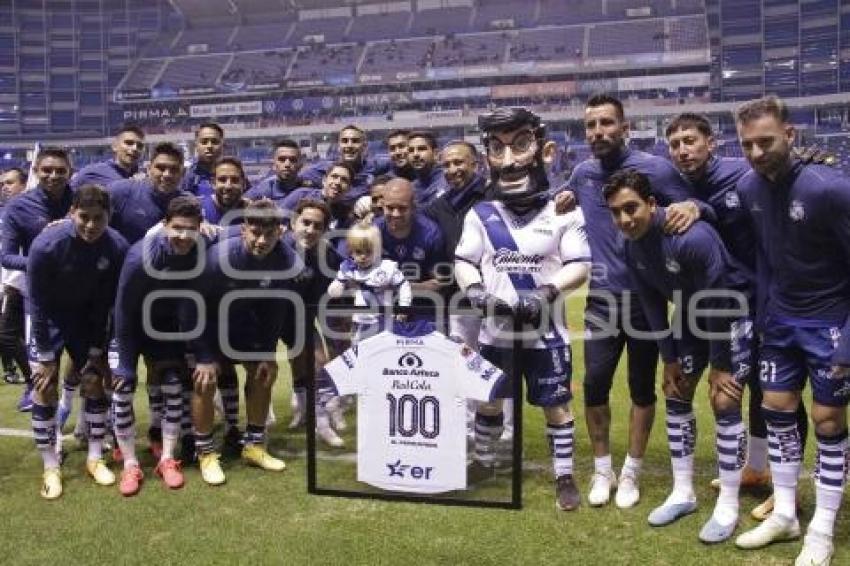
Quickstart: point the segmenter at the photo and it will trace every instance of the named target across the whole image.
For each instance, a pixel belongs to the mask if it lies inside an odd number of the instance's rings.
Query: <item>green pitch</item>
[[[305,434],[284,431],[289,418],[289,375],[283,375],[276,388],[275,407],[279,422],[270,432],[270,451],[283,455],[289,468],[280,475],[247,467],[237,460],[223,462],[228,483],[215,489],[204,484],[196,467],[186,470],[186,487],[169,492],[153,474],[153,463],[146,451],[147,405],[142,386],[136,400],[141,461],[147,479],[138,497],[123,499],[116,488],[97,487],[83,471],[85,455],[72,439],[65,443],[71,452],[63,468],[65,495],[53,503],[39,497],[41,463],[31,438],[0,437],[0,564],[343,564],[634,564],[750,564],[762,566],[792,563],[802,543],[781,543],[760,551],[738,551],[731,542],[709,548],[698,541],[697,533],[711,512],[716,494],[707,485],[714,474],[713,427],[704,383],[695,398],[699,423],[696,482],[700,507],[698,512],[666,528],[652,529],[645,521],[650,510],[665,499],[671,482],[661,402],[641,480],[642,500],[633,510],[619,510],[613,505],[597,510],[585,505],[572,514],[555,511],[550,468],[540,411],[525,406],[525,436],[524,509],[520,511],[474,509],[309,496],[306,492]],[[592,466],[583,418],[581,389],[582,347],[576,340],[574,354],[577,431],[576,469],[582,494],[586,499]],[[624,456],[629,396],[621,374],[612,397],[614,459],[618,471]],[[15,412],[20,386],[0,385],[0,428],[29,430],[29,416]],[[835,564],[850,564],[850,519],[844,510],[837,525]],[[764,495],[743,494],[741,531],[757,524],[747,515]],[[810,518],[814,502],[811,480],[803,480],[803,525]],[[580,299],[571,300],[571,327],[580,329]],[[812,469],[813,441],[807,449],[807,469]],[[319,463],[323,475],[334,469],[325,461]],[[340,464],[338,473],[350,473],[350,467]],[[350,445],[355,441],[352,431],[344,436]]]

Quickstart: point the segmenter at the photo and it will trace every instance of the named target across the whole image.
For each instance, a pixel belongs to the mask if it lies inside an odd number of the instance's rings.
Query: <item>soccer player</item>
[[[69,183],[71,169],[70,160],[66,151],[62,149],[49,147],[41,150],[36,157],[34,168],[39,183],[35,189],[23,192],[20,196],[11,200],[4,208],[2,235],[0,239],[0,262],[5,270],[26,271],[27,257],[31,243],[40,232],[51,222],[64,218],[70,209],[73,196]],[[60,408],[66,416],[70,414],[75,390],[79,383],[77,377],[72,372],[65,376],[62,395],[60,401]],[[28,385],[19,402],[19,407],[24,408],[31,404],[32,388]],[[24,312],[28,308],[24,300]]]
[[[737,537],[736,544],[742,548],[758,548],[776,541],[799,537],[800,529],[796,515],[796,492],[802,457],[801,441],[795,414],[807,375],[812,387],[813,405],[810,411],[817,441],[815,480],[816,506],[796,565],[829,564],[834,553],[833,530],[846,480],[848,443],[846,410],[850,394],[850,280],[847,276],[847,259],[850,255],[850,182],[838,172],[824,165],[805,165],[792,157],[791,149],[795,136],[786,105],[773,96],[743,104],[735,114],[740,143],[753,170],[739,180],[738,189],[744,210],[748,210],[754,223],[757,244],[758,288],[762,339],[759,366],[763,395],[763,411],[768,428],[769,456],[775,502],[774,511],[760,526]]]
[[[27,384],[18,403],[18,410],[24,412],[31,408],[30,389],[31,373],[24,344],[24,321],[23,288],[25,284],[23,272],[15,270],[2,269],[2,308],[0,308],[0,357],[2,357],[4,369],[4,380],[8,383],[22,383],[15,369],[15,363],[23,374],[23,381]],[[27,175],[21,168],[13,167],[4,172],[0,178],[0,186],[4,206],[12,198],[24,191],[26,187]],[[0,222],[2,222],[2,213],[0,213]]]
[[[224,157],[216,163],[213,169],[213,193],[200,198],[205,221],[212,224],[229,226],[242,223],[241,212],[247,203],[243,195],[248,181],[241,160],[233,157]]]
[[[716,421],[716,445],[720,475],[720,494],[712,516],[699,533],[700,540],[707,543],[722,542],[731,536],[738,522],[738,495],[745,452],[746,434],[741,412],[742,389],[752,366],[752,319],[749,315],[753,292],[753,274],[731,257],[714,228],[700,220],[681,235],[664,233],[666,209],[657,205],[647,177],[639,172],[626,170],[611,177],[602,191],[616,224],[625,237],[625,258],[641,304],[661,351],[667,414],[667,432],[674,478],[673,490],[669,497],[648,516],[651,526],[664,526],[696,510],[696,498],[693,486],[694,453],[697,434],[692,402],[696,387],[706,365],[710,363],[710,398]],[[674,319],[681,324],[672,333],[668,321],[668,301],[675,304]],[[737,309],[738,315],[731,317],[722,312]]]
[[[83,413],[87,428],[88,448],[86,471],[98,485],[114,485],[115,477],[105,464],[102,453],[108,403],[104,390],[104,380],[109,375],[102,361],[108,337],[107,328],[121,265],[128,247],[126,240],[108,225],[110,206],[107,190],[95,185],[84,185],[75,191],[69,220],[49,227],[33,240],[29,251],[27,267],[28,293],[31,321],[31,353],[34,357],[33,380],[35,388],[32,416],[33,434],[44,464],[42,497],[56,500],[62,493],[62,483],[55,443],[58,430],[55,421],[58,398],[57,388],[59,364],[63,350],[67,350],[75,373],[81,376],[84,399]]]
[[[715,143],[711,126],[705,117],[697,114],[683,113],[674,118],[665,129],[672,161],[691,184],[695,195],[712,206],[717,216],[716,228],[726,247],[735,259],[754,273],[756,266],[756,247],[754,229],[748,212],[743,209],[735,187],[740,178],[750,171],[751,167],[745,158],[719,158],[713,154]],[[742,474],[741,488],[768,486],[770,482],[768,455],[767,427],[761,411],[762,393],[757,372],[751,372],[748,385],[750,390],[748,410],[749,419],[748,458]],[[796,417],[804,450],[808,431],[808,418],[804,406],[801,402]],[[752,510],[752,517],[763,521],[773,509],[773,496]]]
[[[367,141],[365,132],[360,128],[354,125],[346,125],[340,131],[338,137],[338,144],[339,162],[347,164],[351,171],[351,190],[345,197],[346,201],[353,202],[362,196],[368,193],[368,187],[375,176],[390,172],[391,163],[380,160],[367,158]],[[314,187],[323,187],[323,180],[337,163],[330,161],[321,161],[302,169],[300,176],[304,183]]]
[[[626,147],[629,126],[619,99],[606,95],[595,95],[586,102],[584,119],[585,135],[594,157],[577,165],[567,183],[568,190],[557,195],[556,202],[574,200],[583,211],[593,263],[585,314],[586,339],[584,343],[586,421],[594,455],[594,470],[588,500],[592,507],[608,504],[612,490],[617,486],[616,505],[621,508],[633,507],[639,500],[639,475],[655,413],[655,370],[658,356],[656,342],[636,336],[628,330],[646,331],[647,325],[643,313],[631,293],[632,287],[622,255],[622,239],[608,212],[601,189],[612,174],[620,169],[634,169],[648,176],[658,203],[667,207],[667,230],[684,232],[698,217],[714,221],[714,214],[709,206],[689,199],[689,188],[676,169],[668,160]],[[615,371],[624,348],[628,348],[628,379],[631,401],[628,449],[618,484],[612,465],[609,433],[611,418],[609,395]]]
[[[212,181],[213,169],[216,162],[222,157],[224,149],[224,131],[220,125],[214,122],[207,122],[200,125],[195,133],[194,150],[194,161],[186,170],[182,182],[181,189],[190,193],[200,198],[213,193]]]
[[[446,178],[438,164],[437,143],[435,136],[430,131],[418,130],[410,133],[408,144],[409,150],[409,158],[415,177],[413,184],[417,206],[425,207],[447,190]]]
[[[385,138],[385,142],[392,164],[390,175],[398,177],[402,177],[412,181],[416,177],[410,162],[410,152],[408,143],[410,131],[402,129],[397,129],[389,132]]]
[[[556,482],[556,505],[563,510],[573,510],[581,503],[573,477],[573,444],[574,420],[569,408],[571,360],[563,303],[557,300],[560,295],[581,285],[587,278],[590,256],[580,210],[557,217],[554,204],[547,199],[548,184],[545,167],[554,157],[555,143],[545,141],[545,128],[537,115],[523,108],[500,108],[479,117],[478,123],[483,135],[496,201],[478,203],[466,216],[461,238],[456,250],[455,272],[458,283],[474,307],[487,311],[479,339],[482,356],[498,367],[507,367],[513,341],[513,332],[506,333],[504,317],[491,315],[513,310],[519,323],[534,330],[534,336],[526,340],[514,366],[523,370],[528,387],[528,402],[543,409]],[[490,477],[495,467],[494,442],[501,437],[503,421],[502,410],[498,403],[479,405],[475,419],[475,454],[470,474],[473,478]]]
[[[111,148],[114,155],[112,160],[89,164],[78,171],[71,177],[71,187],[76,190],[80,186],[87,184],[96,184],[106,187],[117,181],[131,178],[139,172],[139,164],[144,155],[145,145],[145,133],[137,126],[128,124],[121,127],[113,140]]]
[[[224,240],[208,249],[205,272],[199,282],[207,299],[207,330],[195,349],[199,368],[214,363],[218,356],[233,364],[242,363],[246,372],[245,394],[247,423],[243,439],[242,459],[250,464],[272,472],[285,470],[285,462],[270,455],[266,448],[266,422],[269,410],[272,388],[278,374],[278,366],[275,360],[276,344],[286,325],[295,323],[285,316],[290,297],[283,298],[275,292],[297,290],[296,277],[304,268],[295,251],[281,241],[283,214],[271,200],[261,199],[246,206],[241,236]],[[195,443],[200,459],[212,453],[212,440],[209,435],[198,434]],[[221,301],[229,302],[225,313],[219,318]],[[258,291],[267,292],[271,296],[255,297],[249,294]],[[225,342],[219,341],[219,327]],[[196,389],[199,382],[196,376]]]
[[[174,293],[191,289],[194,284],[194,272],[199,264],[199,230],[202,218],[201,208],[196,198],[189,194],[170,199],[165,214],[164,229],[148,236],[131,247],[121,271],[115,305],[115,350],[111,357],[114,390],[113,403],[116,439],[123,456],[124,468],[119,487],[122,494],[129,496],[138,492],[143,477],[135,451],[135,430],[133,399],[137,381],[136,366],[141,355],[147,366],[147,380],[150,388],[158,394],[160,400],[151,406],[151,425],[149,436],[157,464],[155,472],[169,488],[176,489],[184,485],[182,465],[175,456],[184,408],[183,385],[188,373],[185,341],[168,340],[147,331],[153,329],[160,333],[187,331],[192,326],[184,304]],[[158,299],[145,306],[145,298],[159,291],[171,292],[172,296]],[[145,307],[151,328],[145,327]]]
[[[277,204],[281,203],[286,196],[301,186],[298,174],[303,162],[302,154],[298,143],[291,139],[285,138],[275,142],[273,151],[272,168],[274,175],[263,180],[246,192],[245,197],[250,200],[256,200],[260,198],[269,198]]]

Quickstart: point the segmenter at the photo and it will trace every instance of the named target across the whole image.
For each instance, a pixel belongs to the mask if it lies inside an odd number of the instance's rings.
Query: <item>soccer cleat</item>
[[[655,508],[648,517],[648,521],[650,525],[656,527],[665,526],[679,519],[696,511],[697,507],[696,501],[688,501],[677,503],[665,503]]]
[[[194,435],[189,435],[181,437],[181,460],[188,465],[193,464],[197,462],[197,455],[195,447]]]
[[[30,412],[33,406],[33,402],[32,397],[33,389],[31,384],[27,384],[17,404],[17,410],[20,412]]]
[[[742,474],[740,487],[743,489],[748,489],[771,488],[771,475],[768,468],[760,472],[753,469],[746,465],[742,470]],[[719,478],[713,478],[710,484],[712,488],[720,490],[720,482]]]
[[[172,489],[178,489],[184,486],[184,477],[181,469],[182,463],[172,458],[168,458],[160,461],[155,469],[156,475],[162,479],[166,486]]]
[[[577,509],[580,505],[581,500],[580,495],[572,475],[567,474],[555,478],[556,506],[559,510],[566,511],[571,511]]]
[[[633,507],[639,502],[640,494],[637,478],[630,474],[621,474],[619,480],[615,497],[615,503],[618,508],[625,509]]]
[[[224,436],[222,452],[223,455],[229,458],[234,458],[240,455],[243,447],[242,440],[242,434],[238,427],[229,427]]]
[[[202,478],[208,485],[220,485],[225,483],[226,479],[219,462],[219,455],[215,451],[199,456],[199,462]]]
[[[107,466],[103,458],[94,460],[90,459],[86,459],[86,471],[94,480],[99,485],[106,486],[110,486],[114,484],[116,479],[114,474]]]
[[[249,464],[268,471],[282,471],[286,468],[285,461],[271,456],[263,446],[252,444],[248,444],[242,450],[241,458]]]
[[[321,426],[316,428],[316,434],[327,446],[334,448],[340,448],[344,447],[345,443],[343,439],[329,426]]]
[[[834,548],[831,536],[812,530],[810,527],[804,539],[803,547],[795,562],[795,566],[829,566],[834,552]]]
[[[712,516],[707,523],[704,524],[699,534],[699,538],[703,543],[710,544],[719,543],[727,540],[731,537],[735,530],[737,525],[737,520],[725,525],[718,521]]]
[[[495,466],[489,466],[484,464],[478,460],[473,459],[471,463],[467,467],[466,473],[467,477],[467,484],[475,484],[495,478],[496,475]]]
[[[162,441],[150,440],[149,445],[149,451],[153,458],[157,461],[161,459],[163,447],[162,446]]]
[[[735,542],[736,546],[743,549],[756,549],[764,547],[774,542],[793,540],[799,537],[801,533],[797,517],[791,518],[772,513],[767,519],[755,528],[738,536]]]
[[[122,495],[128,497],[135,495],[140,491],[141,486],[144,476],[142,471],[139,466],[133,466],[124,469],[121,473],[119,484],[119,490]]]
[[[613,470],[606,473],[595,471],[592,477],[590,491],[588,495],[588,502],[591,506],[596,507],[606,505],[610,500],[611,491],[617,486],[617,480]]]
[[[46,468],[43,473],[43,482],[40,494],[44,499],[51,500],[59,498],[62,494],[63,490],[61,474],[60,470],[57,468]]]

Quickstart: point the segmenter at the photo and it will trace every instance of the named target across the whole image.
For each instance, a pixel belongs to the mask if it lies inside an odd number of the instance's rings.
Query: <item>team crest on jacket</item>
[[[740,200],[737,192],[733,191],[728,191],[725,196],[725,204],[726,208],[730,209],[734,209],[740,207]]]
[[[419,260],[423,260],[425,257],[425,250],[417,246],[413,248],[412,255],[414,259]]]
[[[802,221],[805,217],[805,212],[804,207],[802,202],[798,200],[794,200],[790,203],[789,210],[789,216],[792,221],[797,222]]]
[[[679,273],[681,270],[681,266],[677,261],[672,258],[667,258],[665,264],[665,268],[671,273]]]
[[[108,258],[103,256],[101,256],[98,260],[96,264],[97,269],[101,271],[102,271],[108,268],[110,263]]]

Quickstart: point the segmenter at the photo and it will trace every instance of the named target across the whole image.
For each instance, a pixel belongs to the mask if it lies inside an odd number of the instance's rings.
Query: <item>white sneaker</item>
[[[592,477],[590,491],[588,497],[588,503],[594,507],[606,505],[610,499],[611,492],[617,485],[617,480],[613,471],[606,473],[595,471]]]
[[[631,508],[637,504],[640,498],[640,493],[637,478],[630,474],[621,474],[618,483],[615,498],[615,503],[618,508],[623,509]]]
[[[834,552],[832,537],[809,528],[804,540],[803,547],[795,562],[795,566],[829,566]]]
[[[756,549],[764,547],[774,542],[792,540],[797,538],[801,535],[799,524],[797,518],[788,518],[773,512],[768,518],[757,527],[738,536],[735,542],[736,546],[743,549]]]
[[[345,444],[343,439],[329,426],[316,427],[316,434],[327,446],[334,448],[339,448],[344,447]]]

